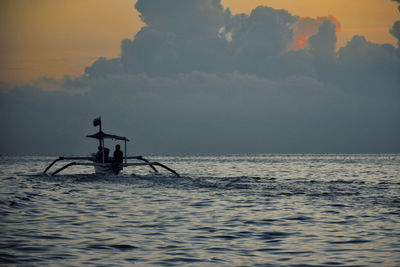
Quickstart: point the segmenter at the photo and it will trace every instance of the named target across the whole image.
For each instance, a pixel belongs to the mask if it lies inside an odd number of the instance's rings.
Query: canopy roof
[[[125,137],[123,137],[115,135],[111,135],[103,132],[104,131],[99,131],[98,133],[90,135],[85,136],[89,138],[100,139],[98,140],[105,139],[112,139],[119,140],[128,141],[130,140]]]

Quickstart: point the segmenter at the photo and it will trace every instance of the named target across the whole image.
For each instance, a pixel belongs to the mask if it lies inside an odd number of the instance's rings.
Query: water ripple
[[[86,265],[107,266],[334,266],[399,266],[400,228],[400,155],[240,155],[236,156],[207,156],[161,157],[161,161],[183,173],[181,178],[151,173],[146,169],[135,170],[136,176],[128,172],[118,176],[102,177],[91,174],[92,170],[83,166],[55,177],[30,172],[44,169],[51,159],[44,157],[0,157],[0,263],[7,265],[34,266],[64,264],[74,266]]]

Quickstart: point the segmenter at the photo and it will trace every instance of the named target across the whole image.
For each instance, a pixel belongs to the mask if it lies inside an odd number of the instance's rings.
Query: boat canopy
[[[113,135],[105,133],[104,132],[100,130],[98,133],[90,135],[88,135],[85,137],[97,139],[99,140],[106,139],[114,139],[116,140],[131,141],[125,137],[117,136],[118,135]]]

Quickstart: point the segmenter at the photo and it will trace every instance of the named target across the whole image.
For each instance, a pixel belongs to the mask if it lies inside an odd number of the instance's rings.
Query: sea
[[[149,156],[150,160],[161,162],[180,173],[180,178],[162,169],[157,174],[147,167],[126,168],[119,176],[96,176],[91,166],[73,166],[54,176],[43,174],[43,170],[53,161],[54,157],[32,156],[0,156],[0,265],[5,266],[400,266],[400,154],[267,154],[263,155],[190,156]],[[62,167],[62,163],[58,163],[53,170]]]

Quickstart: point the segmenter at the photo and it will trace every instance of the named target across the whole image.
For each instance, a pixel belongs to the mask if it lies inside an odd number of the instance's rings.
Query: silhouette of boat
[[[117,174],[121,172],[125,167],[134,166],[149,166],[154,172],[158,173],[156,167],[160,167],[167,170],[175,175],[179,178],[179,174],[174,170],[161,163],[147,160],[147,159],[141,156],[127,156],[127,143],[130,140],[125,137],[114,135],[108,134],[102,131],[102,125],[100,116],[93,121],[93,126],[99,126],[99,130],[96,134],[88,135],[85,137],[97,139],[100,147],[104,148],[101,154],[100,158],[94,152],[91,157],[65,157],[61,156],[53,161],[44,171],[46,174],[52,166],[56,163],[60,161],[67,160],[73,161],[56,170],[56,171],[51,174],[53,176],[69,167],[77,165],[84,166],[93,166],[96,174],[101,175],[113,174]],[[116,162],[111,158],[109,158],[105,150],[104,141],[106,139],[110,139],[124,141],[124,151],[123,162]],[[128,160],[134,160],[137,162],[128,162]],[[92,161],[90,162],[83,162],[85,161]]]

